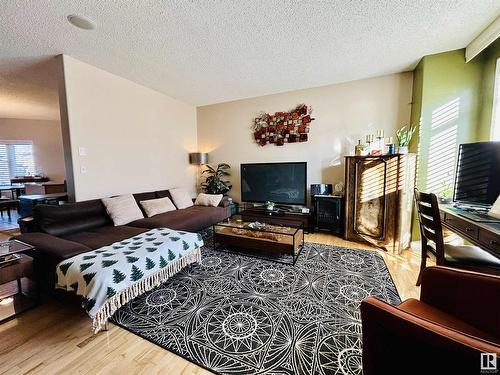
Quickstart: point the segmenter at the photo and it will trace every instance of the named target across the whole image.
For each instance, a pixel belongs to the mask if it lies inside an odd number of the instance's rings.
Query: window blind
[[[10,183],[11,178],[18,176],[33,175],[35,174],[35,165],[34,161],[33,148],[32,144],[20,143],[6,143],[9,141],[4,141],[4,143],[0,143],[0,184],[5,185],[11,184]]]
[[[8,158],[7,145],[3,144],[0,144],[0,185],[3,185],[10,184],[10,177],[9,162]]]
[[[33,155],[32,144],[14,144],[11,145],[13,156],[13,164],[12,169],[14,173],[14,176],[35,175],[35,168]]]

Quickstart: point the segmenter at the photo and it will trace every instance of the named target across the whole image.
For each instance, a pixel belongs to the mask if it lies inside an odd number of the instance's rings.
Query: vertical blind
[[[10,179],[18,176],[31,175],[35,175],[35,166],[33,154],[33,148],[32,144],[26,143],[0,143],[0,184],[10,184]]]

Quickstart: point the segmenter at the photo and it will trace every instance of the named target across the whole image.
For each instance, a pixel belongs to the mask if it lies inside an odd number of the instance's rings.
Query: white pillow
[[[170,211],[176,210],[176,208],[172,202],[167,196],[163,198],[140,201],[140,204],[144,210],[148,218],[149,217]]]
[[[169,192],[173,201],[173,202],[177,208],[177,209],[181,209],[185,208],[190,207],[194,204],[188,192],[185,190],[181,188],[175,188],[173,189],[169,189]]]
[[[194,204],[196,205],[205,206],[210,206],[217,207],[221,201],[224,195],[220,194],[210,194],[200,193],[197,197]]]
[[[106,198],[101,199],[101,200],[105,207],[108,214],[111,218],[115,226],[127,224],[135,220],[142,219],[144,217],[132,194],[127,195],[121,195],[116,197]]]

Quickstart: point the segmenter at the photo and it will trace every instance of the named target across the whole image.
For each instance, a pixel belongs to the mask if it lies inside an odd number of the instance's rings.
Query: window
[[[33,154],[33,145],[29,142],[0,141],[0,185],[6,184],[10,184],[10,179],[18,176],[31,175],[35,175],[35,166]]]
[[[492,115],[491,130],[491,135],[490,137],[492,141],[500,141],[500,58],[497,59],[496,68],[494,88],[494,94]]]

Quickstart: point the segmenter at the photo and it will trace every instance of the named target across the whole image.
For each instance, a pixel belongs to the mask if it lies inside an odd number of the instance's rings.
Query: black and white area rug
[[[159,287],[135,299],[120,309],[112,318],[113,322],[154,343],[216,373],[236,375],[251,374],[361,374],[361,326],[359,306],[361,300],[370,295],[377,296],[393,304],[401,301],[382,257],[374,252],[307,243],[295,266],[202,248],[202,264],[191,265]]]

